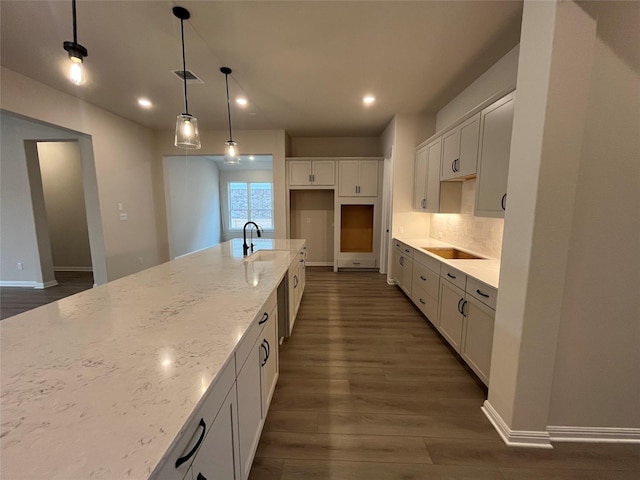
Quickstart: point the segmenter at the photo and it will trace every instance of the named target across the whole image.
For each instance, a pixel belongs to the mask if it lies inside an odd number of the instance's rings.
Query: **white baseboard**
[[[58,285],[57,281],[53,280],[48,282],[22,281],[0,281],[0,287],[17,287],[24,288],[43,289]]]
[[[547,429],[552,441],[563,442],[590,442],[599,443],[603,442],[624,443],[640,443],[640,428],[623,428],[601,427],[584,427],[562,426],[548,426]]]
[[[57,267],[54,267],[54,271],[57,272],[92,272],[93,268],[91,267],[75,266],[61,266]]]
[[[553,448],[550,442],[551,440],[549,433],[546,431],[525,431],[511,430],[498,413],[486,399],[481,409],[492,424],[503,440],[508,446],[515,447],[542,448],[549,449]]]

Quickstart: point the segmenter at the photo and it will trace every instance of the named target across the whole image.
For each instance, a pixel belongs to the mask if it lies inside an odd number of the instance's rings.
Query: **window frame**
[[[232,192],[231,184],[243,184],[247,186],[246,190],[247,194],[247,202],[248,206],[247,211],[248,221],[256,221],[251,218],[252,209],[251,202],[251,184],[269,184],[271,193],[271,202],[270,209],[271,213],[272,227],[267,228],[257,222],[262,230],[266,232],[272,232],[275,230],[274,213],[274,202],[273,181],[270,182],[266,181],[227,181],[227,213],[228,217],[227,226],[229,232],[238,232],[242,231],[242,227],[232,227],[231,191]]]

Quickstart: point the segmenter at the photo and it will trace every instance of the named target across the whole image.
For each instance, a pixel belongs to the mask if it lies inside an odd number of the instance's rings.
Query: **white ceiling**
[[[51,1],[0,0],[1,31],[0,60],[3,66],[154,129],[174,129],[176,115],[184,111],[181,81],[170,71],[181,70],[180,21],[171,13],[174,4],[190,9],[191,19],[185,22],[186,66],[205,83],[189,86],[189,111],[198,118],[200,130],[225,129],[227,120],[224,76],[218,71],[221,66],[231,67],[230,86],[231,95],[245,94],[251,103],[244,109],[232,106],[233,129],[284,129],[293,136],[378,136],[396,113],[436,112],[516,44],[518,44],[523,1],[141,1],[78,0],[78,42],[89,49],[85,64],[89,79],[85,85],[75,86],[66,79],[64,67],[67,55],[61,44],[72,39],[71,0]],[[135,100],[141,96],[151,99],[155,106],[149,110],[142,110]],[[378,101],[368,108],[362,105],[364,94],[374,94]]]

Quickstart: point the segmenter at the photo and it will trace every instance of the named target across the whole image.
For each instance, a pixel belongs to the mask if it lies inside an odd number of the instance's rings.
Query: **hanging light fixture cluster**
[[[219,69],[225,76],[226,94],[228,117],[229,136],[229,140],[225,142],[224,159],[224,164],[239,164],[240,159],[237,144],[233,139],[232,135],[229,92],[228,83],[228,75],[232,73],[232,70],[228,67],[223,67]]]
[[[88,50],[77,42],[77,25],[76,0],[72,0],[73,36],[73,41],[65,41],[63,44],[64,49],[68,52],[69,58],[69,78],[73,84],[80,85],[86,82],[86,77],[83,68],[83,61],[84,57],[88,56]]]
[[[182,74],[184,89],[185,112],[177,116],[175,135],[175,146],[190,149],[197,149],[201,148],[200,140],[197,122],[196,118],[189,114],[188,105],[185,50],[184,33],[184,20],[190,19],[190,13],[187,9],[177,6],[172,9],[174,15],[180,19],[181,29],[181,38],[183,66]]]

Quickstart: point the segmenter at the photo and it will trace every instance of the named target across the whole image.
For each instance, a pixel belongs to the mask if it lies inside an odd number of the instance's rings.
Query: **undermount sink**
[[[258,250],[242,260],[245,262],[262,261],[275,261],[283,259],[289,254],[289,250]]]
[[[447,259],[484,259],[484,258],[453,248],[441,247],[443,248],[429,247],[423,247],[423,249],[441,257]]]

